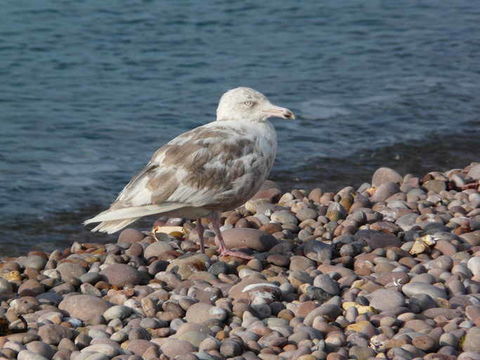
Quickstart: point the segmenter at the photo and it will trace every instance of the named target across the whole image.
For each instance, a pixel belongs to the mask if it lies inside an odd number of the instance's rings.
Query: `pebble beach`
[[[241,208],[222,214],[223,234],[228,247],[241,249],[252,256],[252,260],[218,256],[211,230],[205,232],[210,247],[202,255],[192,223],[180,219],[160,219],[155,222],[156,234],[132,228],[121,231],[115,243],[74,243],[71,247],[50,252],[32,251],[22,256],[2,259],[0,265],[0,359],[41,360],[175,359],[182,360],[241,360],[446,359],[480,360],[480,163],[473,163],[464,168],[425,174],[401,174],[390,168],[381,167],[372,174],[371,181],[356,188],[347,186],[335,193],[316,188],[309,191],[294,189],[284,193],[274,182],[267,181],[261,190]]]

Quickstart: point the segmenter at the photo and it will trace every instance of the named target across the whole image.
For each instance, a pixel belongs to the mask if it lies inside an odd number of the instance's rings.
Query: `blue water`
[[[268,95],[272,102],[291,108],[300,117],[296,122],[274,121],[279,135],[279,153],[272,177],[286,187],[309,187],[320,185],[330,189],[367,180],[369,172],[376,166],[387,164],[407,173],[439,167],[460,167],[479,157],[480,89],[480,2],[468,0],[450,2],[430,1],[393,2],[389,1],[175,1],[38,1],[16,0],[2,3],[0,20],[0,253],[15,254],[35,246],[46,249],[87,237],[80,222],[108,204],[134,173],[144,165],[154,150],[177,134],[214,119],[217,98],[227,89],[241,85],[252,87]]]

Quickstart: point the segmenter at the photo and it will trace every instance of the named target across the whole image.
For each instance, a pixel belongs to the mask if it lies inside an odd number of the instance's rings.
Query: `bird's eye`
[[[246,107],[253,107],[255,104],[255,102],[253,101],[245,101],[244,104]]]

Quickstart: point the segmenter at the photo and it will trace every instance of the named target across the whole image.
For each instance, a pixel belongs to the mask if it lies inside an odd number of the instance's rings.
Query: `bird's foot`
[[[222,250],[222,247],[219,251],[219,255],[222,256],[232,256],[244,259],[249,260],[253,259],[253,257],[243,252],[239,251],[227,250],[229,249],[223,248]]]

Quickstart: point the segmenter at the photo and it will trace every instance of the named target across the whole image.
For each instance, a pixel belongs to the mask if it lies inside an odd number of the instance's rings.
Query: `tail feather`
[[[185,206],[185,204],[177,203],[166,203],[158,205],[149,205],[133,207],[129,207],[117,209],[111,208],[98,214],[94,217],[85,221],[84,224],[96,223],[100,223],[90,231],[96,232],[95,231],[105,232],[110,234],[120,230],[142,217],[150,215],[159,214],[179,209]]]
[[[172,211],[180,208],[186,205],[179,203],[164,203],[166,204],[154,205],[149,205],[132,207],[128,207],[117,209],[113,209],[111,208],[107,210],[102,212],[94,217],[85,221],[84,224],[107,221],[115,220],[136,218],[150,215]]]
[[[132,218],[130,219],[116,220],[110,221],[106,221],[102,222],[95,227],[90,231],[94,232],[98,231],[100,232],[104,232],[110,234],[114,233],[122,229],[139,219],[140,218]]]

